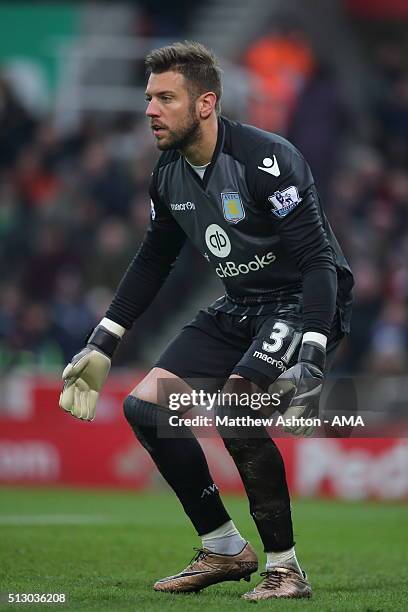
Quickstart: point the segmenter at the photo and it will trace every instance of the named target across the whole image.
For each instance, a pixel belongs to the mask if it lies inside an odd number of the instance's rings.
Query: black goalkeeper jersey
[[[235,314],[265,314],[279,302],[288,302],[301,298],[303,302],[304,331],[329,332],[337,302],[344,328],[348,332],[348,316],[353,276],[323,211],[309,166],[296,148],[283,138],[256,128],[220,118],[219,122],[217,144],[212,160],[201,179],[187,161],[176,151],[163,152],[152,174],[150,189],[151,203],[151,223],[144,240],[120,285],[106,316],[127,328],[150,303],[167,276],[186,239],[190,240],[208,261],[223,284],[226,294],[211,307]]]

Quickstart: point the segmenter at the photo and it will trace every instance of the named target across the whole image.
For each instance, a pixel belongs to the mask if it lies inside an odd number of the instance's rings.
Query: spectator
[[[300,30],[288,28],[285,32],[272,33],[254,42],[247,51],[244,57],[244,64],[250,71],[253,77],[253,88],[255,95],[250,105],[250,122],[262,128],[274,132],[285,133],[292,113],[294,109],[299,95],[315,68],[315,60],[309,44]]]

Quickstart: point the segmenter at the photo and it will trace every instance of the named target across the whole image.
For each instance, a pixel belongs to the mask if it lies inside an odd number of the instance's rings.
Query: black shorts
[[[166,348],[155,365],[168,371],[183,379],[190,379],[189,384],[194,388],[205,387],[207,391],[220,389],[231,374],[237,374],[259,386],[265,392],[273,381],[289,367],[296,364],[302,336],[302,327],[301,304],[278,305],[276,311],[262,316],[245,316],[228,314],[220,311],[200,310],[194,320],[185,326]],[[327,346],[327,370],[331,367],[336,349],[344,335],[337,312],[334,319]]]

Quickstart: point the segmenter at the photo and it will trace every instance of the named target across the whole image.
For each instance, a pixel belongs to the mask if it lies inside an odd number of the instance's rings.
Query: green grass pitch
[[[174,497],[168,493],[148,494],[79,491],[60,489],[0,489],[0,593],[67,593],[68,604],[0,605],[0,610],[38,610],[51,609],[112,611],[119,610],[146,611],[209,612],[244,610],[256,605],[258,610],[344,612],[408,611],[407,548],[407,509],[403,504],[351,503],[324,501],[295,501],[293,509],[298,557],[308,572],[314,591],[312,600],[262,602],[254,604],[239,599],[248,588],[247,582],[227,583],[214,586],[198,594],[174,595],[156,593],[150,588],[155,579],[180,571],[195,553],[191,548],[200,544]],[[264,558],[258,536],[248,513],[246,499],[226,496],[225,501],[236,524],[257,549],[263,565]],[[254,585],[259,577],[253,577],[250,584]]]

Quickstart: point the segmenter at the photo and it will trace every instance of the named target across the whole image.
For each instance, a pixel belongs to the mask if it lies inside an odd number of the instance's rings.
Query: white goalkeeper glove
[[[62,378],[64,382],[64,386],[60,396],[59,404],[61,408],[75,417],[84,420],[91,421],[95,418],[96,406],[99,394],[108,375],[111,364],[111,359],[125,330],[123,327],[105,318],[101,322],[92,333],[85,348],[75,355],[63,371]]]

